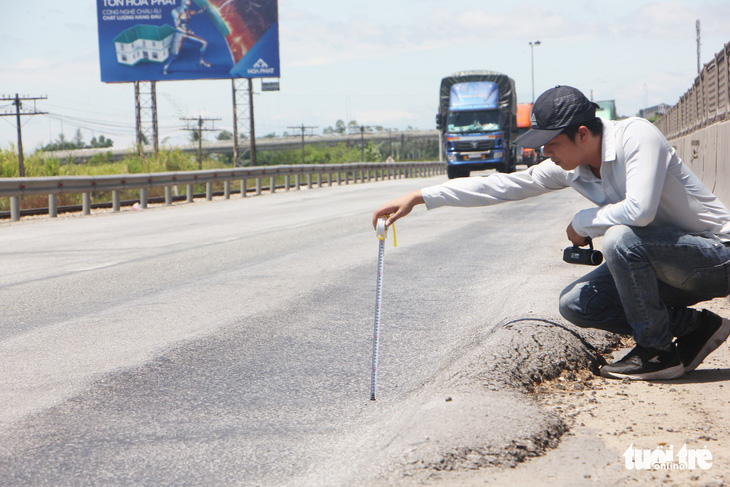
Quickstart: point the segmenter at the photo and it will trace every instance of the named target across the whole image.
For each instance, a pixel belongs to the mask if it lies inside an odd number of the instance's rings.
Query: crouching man
[[[698,303],[730,294],[730,211],[684,164],[659,130],[643,118],[631,118],[620,121],[607,121],[595,116],[596,106],[574,87],[558,86],[543,93],[535,102],[532,115],[532,129],[517,139],[516,144],[530,148],[541,148],[547,160],[522,172],[457,179],[405,195],[382,206],[373,215],[374,226],[379,217],[388,215],[387,226],[411,212],[414,206],[423,203],[429,210],[443,206],[484,206],[536,196],[551,191],[571,187],[598,206],[576,212],[567,228],[567,237],[575,245],[586,245],[589,238],[603,237],[602,248],[606,262],[561,292],[559,303],[560,314],[576,325],[633,335],[637,346],[622,359],[600,368],[603,377],[651,380],[676,378],[694,369],[730,335],[730,321],[705,310],[699,311],[689,307]]]

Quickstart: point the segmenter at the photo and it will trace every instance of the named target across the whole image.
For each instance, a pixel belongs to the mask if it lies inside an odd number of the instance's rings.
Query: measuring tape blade
[[[379,343],[381,320],[382,285],[384,265],[384,239],[380,239],[379,244],[378,261],[376,287],[376,294],[373,345],[372,367],[371,378],[371,399],[373,402],[376,398],[377,378],[377,374],[379,355]]]
[[[379,342],[381,321],[382,284],[384,265],[384,255],[385,239],[387,235],[386,218],[382,217],[378,219],[376,230],[379,242],[378,261],[376,287],[376,295],[374,327],[371,385],[371,401],[376,400],[377,374],[379,355]],[[393,224],[394,247],[396,246],[395,233],[395,228]]]

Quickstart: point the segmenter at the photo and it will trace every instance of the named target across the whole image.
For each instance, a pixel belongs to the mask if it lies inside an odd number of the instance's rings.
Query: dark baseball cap
[[[557,136],[567,127],[572,125],[590,121],[594,119],[598,105],[590,101],[578,89],[568,86],[557,86],[540,95],[534,104],[531,115],[531,130],[522,135],[515,140],[515,144],[527,148],[540,148]]]

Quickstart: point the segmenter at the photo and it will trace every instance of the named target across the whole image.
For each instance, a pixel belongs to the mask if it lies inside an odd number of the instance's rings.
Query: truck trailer
[[[517,104],[517,135],[518,137],[525,133],[531,129],[531,113],[533,105],[532,103]],[[536,149],[528,148],[519,148],[522,152],[522,161],[529,167],[541,161],[541,157]]]
[[[514,140],[517,136],[516,115],[517,106],[514,81],[506,75],[490,71],[465,71],[455,73],[442,79],[440,88],[439,109],[436,118],[436,125],[439,130],[447,166],[448,178],[468,177],[471,171],[494,168],[501,172],[513,172],[517,163],[522,161],[522,150],[514,145]]]

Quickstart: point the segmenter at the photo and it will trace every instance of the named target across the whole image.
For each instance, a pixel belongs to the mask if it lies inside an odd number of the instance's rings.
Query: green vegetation
[[[646,119],[648,120],[652,123],[655,123],[665,115],[662,114],[656,114]]]
[[[73,139],[68,141],[63,133],[59,134],[57,140],[44,146],[41,150],[45,151],[68,150],[90,148],[108,148],[113,146],[113,141],[107,138],[103,135],[100,135],[98,139],[94,136],[91,140],[89,144],[85,143],[80,129],[78,129]]]
[[[361,126],[355,119],[346,124],[343,120],[337,120],[334,127],[330,126],[322,130],[324,135],[351,133],[349,134],[356,134],[362,131],[369,132],[381,132],[387,130],[385,127],[379,125],[377,126]],[[413,128],[409,127],[409,131]]]
[[[415,161],[438,160],[438,141],[414,140],[401,140],[396,134],[392,142],[370,143],[361,151],[359,145],[348,145],[344,143],[340,143],[334,146],[317,146],[305,144],[304,157],[304,164],[336,164],[360,162],[362,157],[365,162],[383,162],[391,155],[395,161]],[[257,153],[257,159],[258,165],[302,164],[301,148],[277,151],[261,151]]]
[[[218,134],[216,138],[216,140],[221,141],[228,140],[232,140],[234,135],[230,132],[226,130],[221,130]]]
[[[77,176],[91,176],[100,175],[190,171],[199,169],[194,155],[176,151],[163,151],[154,157],[141,157],[131,153],[121,161],[112,162],[107,154],[96,155],[86,164],[67,163],[55,157],[42,157],[42,152],[38,151],[24,158],[25,177]],[[0,177],[7,178],[19,177],[19,170],[16,149],[12,147],[0,151]],[[21,198],[21,208],[37,208],[47,206],[47,196],[28,196]],[[58,201],[60,205],[80,204],[82,195],[78,194],[61,194]],[[224,164],[212,158],[203,161],[203,169],[222,168]],[[92,195],[93,201],[111,201],[111,194],[99,192]],[[138,198],[138,191],[130,190],[121,195],[122,200]],[[164,196],[164,188],[155,188],[149,191],[149,197]],[[0,211],[9,211],[9,198],[1,198],[0,203]],[[196,188],[199,192],[205,189]]]
[[[195,153],[185,153],[179,150],[161,151],[155,156],[141,157],[131,151],[123,160],[114,162],[108,153],[96,154],[88,163],[82,164],[70,163],[55,157],[50,157],[41,151],[25,156],[24,161],[26,177],[70,176],[188,171],[199,170]],[[334,146],[323,146],[305,145],[304,156],[304,164],[336,164],[360,162],[362,156],[366,162],[382,162],[391,154],[396,161],[407,160],[434,160],[438,158],[438,145],[436,141],[411,141],[394,138],[392,143],[385,142],[376,144],[369,143],[362,152],[359,145],[340,143]],[[257,165],[302,164],[301,148],[277,151],[257,151]],[[0,149],[0,177],[7,178],[18,177],[19,173],[17,151],[12,144],[8,149]],[[230,167],[232,163],[230,154],[218,154],[209,157],[203,161],[203,169]]]
[[[190,171],[199,169],[194,154],[186,154],[179,150],[172,151],[161,151],[157,156],[149,157],[141,157],[131,153],[121,161],[111,161],[109,154],[97,154],[86,164],[67,163],[55,157],[43,157],[43,152],[36,152],[24,157],[25,177],[73,176],[119,174],[149,173],[175,171]],[[18,177],[19,171],[17,154],[15,149],[12,145],[9,149],[0,150],[0,177],[7,178]],[[217,160],[210,158],[204,161],[203,169],[223,167]]]

